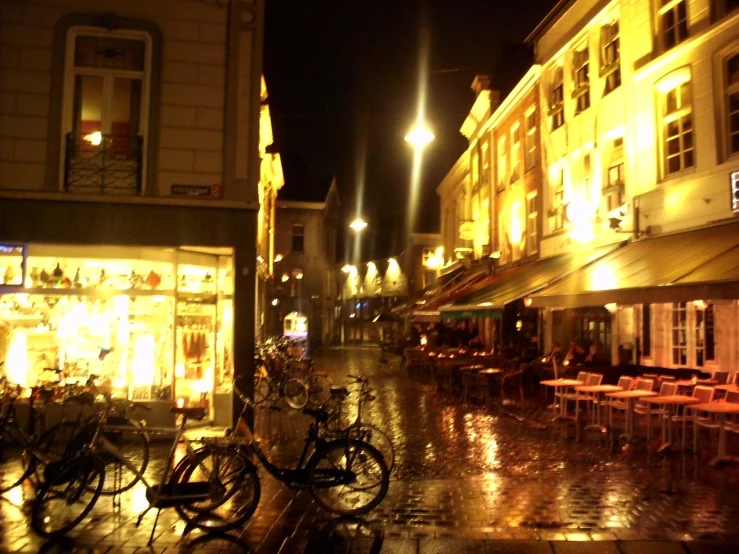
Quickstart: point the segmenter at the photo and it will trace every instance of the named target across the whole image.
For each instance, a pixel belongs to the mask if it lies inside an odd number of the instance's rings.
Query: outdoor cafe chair
[[[693,445],[694,452],[697,452],[698,444],[698,431],[700,427],[712,429],[718,429],[718,425],[713,415],[705,412],[702,413],[697,410],[690,410],[690,416],[685,409],[682,414],[676,415],[672,417],[672,422],[681,422],[683,425],[683,436],[686,431],[685,427],[688,420],[692,420],[694,424]],[[712,387],[697,385],[693,390],[692,396],[698,399],[700,404],[709,404],[714,400],[715,389]]]
[[[609,427],[613,429],[613,410],[626,412],[629,406],[627,400],[613,399],[609,403]],[[647,391],[652,391],[654,381],[651,379],[647,379],[640,377],[635,380],[634,390]],[[628,419],[628,414],[626,416]]]
[[[727,416],[725,427],[727,431],[730,431],[735,433],[739,433],[739,420],[737,414],[731,414]],[[739,404],[739,391],[728,391],[724,399],[724,402],[736,404]]]
[[[585,377],[583,384],[587,386],[597,386],[602,383],[603,375],[598,373],[579,372],[577,379],[578,381],[582,381],[581,377]],[[585,393],[576,391],[565,394],[566,401],[573,401],[577,402],[584,401],[588,402],[594,400],[594,395],[591,393]]]
[[[713,375],[713,379],[717,381],[716,385],[723,385],[728,383],[729,377],[729,371],[721,370],[716,370]]]
[[[521,363],[517,369],[512,369],[508,370],[502,375],[501,382],[501,400],[505,403],[504,393],[506,386],[512,384],[518,387],[521,404],[524,404],[523,374],[528,370],[529,364],[525,363]]]
[[[638,416],[644,416],[647,432],[647,440],[651,437],[652,416],[662,417],[667,411],[665,406],[657,408],[645,401],[641,400],[637,400],[634,407],[634,412],[638,428]],[[678,388],[677,382],[663,381],[660,387],[659,396],[673,396],[677,394]]]

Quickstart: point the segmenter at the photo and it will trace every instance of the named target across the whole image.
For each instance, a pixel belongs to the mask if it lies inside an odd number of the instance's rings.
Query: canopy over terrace
[[[532,295],[532,307],[570,308],[600,306],[613,303],[624,305],[739,299],[739,223],[731,223],[632,242],[608,254],[564,279]]]
[[[442,317],[459,318],[481,317],[502,318],[502,309],[506,304],[528,296],[567,276],[582,267],[593,262],[612,250],[615,246],[606,246],[581,253],[561,255],[534,261],[505,270],[490,277],[485,287],[476,292],[459,298],[456,302],[440,307]]]

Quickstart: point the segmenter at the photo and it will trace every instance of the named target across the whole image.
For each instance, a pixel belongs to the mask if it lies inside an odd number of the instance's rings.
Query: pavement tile
[[[684,547],[688,550],[690,554],[735,554],[739,552],[739,542],[697,541],[684,543]]]
[[[507,542],[489,541],[486,544],[486,554],[553,554],[549,542],[533,541]]]
[[[620,554],[619,550],[615,542],[594,542],[556,542],[552,543],[554,554]]]
[[[681,543],[662,541],[633,541],[629,542],[624,542],[619,545],[623,554],[686,554],[686,550]]]
[[[485,554],[485,543],[482,541],[467,540],[449,539],[438,539],[434,540],[419,540],[419,554]]]

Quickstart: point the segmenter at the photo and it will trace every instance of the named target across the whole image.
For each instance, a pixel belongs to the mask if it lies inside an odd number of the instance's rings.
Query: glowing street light
[[[275,257],[274,259],[274,263],[278,263],[283,260],[283,255],[278,253]]]
[[[353,266],[347,264],[342,267],[341,271],[347,274],[351,272],[353,267]]]
[[[405,137],[405,140],[411,144],[417,149],[422,149],[432,141],[435,139],[435,135],[428,129],[424,123],[418,122]]]
[[[358,217],[349,225],[355,232],[360,232],[368,226],[367,222],[365,222],[362,218]]]

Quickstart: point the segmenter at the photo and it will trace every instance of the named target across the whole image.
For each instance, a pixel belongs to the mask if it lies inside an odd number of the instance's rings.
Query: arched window
[[[297,223],[292,225],[292,251],[298,253],[304,252],[304,225]]]

